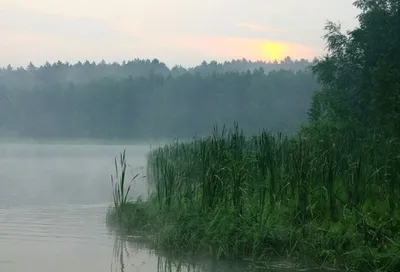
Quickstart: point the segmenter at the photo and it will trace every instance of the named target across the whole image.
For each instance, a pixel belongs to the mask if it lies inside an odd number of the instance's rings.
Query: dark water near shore
[[[126,148],[127,150],[127,161],[134,173],[145,174],[146,154],[149,150],[149,146],[86,145],[0,144],[0,271],[11,272],[24,272],[28,271],[39,272],[56,271],[60,272],[123,271],[127,272],[147,271],[244,271],[250,265],[203,260],[196,263],[187,259],[167,258],[158,255],[151,251],[139,237],[123,237],[107,230],[105,223],[105,215],[112,199],[110,183],[110,175],[114,173],[113,158]],[[141,178],[136,183],[132,192],[133,196],[147,196],[148,187],[145,178]],[[284,268],[289,264],[283,260],[274,265],[277,271],[295,271]]]

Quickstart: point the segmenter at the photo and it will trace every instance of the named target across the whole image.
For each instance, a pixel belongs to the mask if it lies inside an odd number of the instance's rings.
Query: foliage
[[[130,77],[136,78],[141,77],[148,77],[151,75],[156,75],[165,77],[170,76],[176,77],[186,73],[197,74],[204,76],[210,75],[214,73],[241,72],[253,71],[261,68],[267,73],[271,71],[280,69],[297,71],[306,69],[311,63],[305,59],[297,60],[293,60],[288,57],[279,62],[267,62],[259,61],[253,62],[245,59],[228,61],[221,63],[214,61],[209,62],[203,61],[200,65],[189,68],[184,68],[179,65],[169,68],[165,64],[156,59],[150,60],[145,60],[137,59],[125,61],[121,63],[106,63],[104,60],[98,63],[86,61],[73,64],[59,61],[52,64],[48,62],[38,67],[31,63],[26,67],[11,67],[10,65],[5,68],[0,68],[0,84],[10,89],[28,89],[35,86],[42,87],[52,85],[59,83],[68,83],[81,84],[100,80],[106,77],[118,80]]]
[[[314,97],[313,106],[310,111],[310,118],[314,126],[334,127],[342,131],[356,127],[360,130],[356,133],[377,133],[392,137],[400,136],[399,126],[400,122],[400,53],[399,49],[400,39],[400,3],[395,0],[358,0],[353,4],[361,10],[359,17],[359,26],[345,34],[340,31],[340,25],[328,22],[325,28],[326,32],[325,38],[329,54],[315,63],[313,70],[318,77],[322,87],[322,92]]]
[[[132,202],[128,198],[132,183],[127,186],[126,181],[126,170],[127,166],[126,159],[126,149],[119,155],[119,162],[116,157],[114,161],[115,165],[115,177],[111,174],[111,180],[113,200],[114,205],[109,211],[107,215],[107,221],[110,225],[121,224],[125,226],[129,225],[133,218],[142,215],[138,206],[141,202],[139,198],[135,204],[130,203]],[[132,177],[131,182],[133,182],[137,178],[139,174],[137,174]]]
[[[120,155],[119,166],[120,164],[120,174],[118,169],[117,158],[115,158],[115,172],[116,170],[115,179],[112,174],[111,177],[111,182],[113,189],[113,196],[114,206],[118,209],[122,208],[127,204],[128,196],[131,186],[125,187],[126,167],[127,167],[125,154],[126,156],[126,151],[124,150]],[[132,181],[136,179],[138,176],[138,174],[132,178]]]
[[[217,257],[238,258],[251,258],[255,260],[266,260],[273,254],[301,258],[305,256],[319,263],[363,271],[398,271],[400,267],[400,206],[400,187],[397,170],[400,166],[400,142],[381,139],[335,137],[328,134],[321,134],[319,138],[305,138],[301,135],[289,136],[264,132],[246,138],[236,125],[232,131],[214,129],[213,136],[193,140],[189,142],[179,142],[151,151],[148,157],[148,177],[155,190],[147,203],[130,203],[137,207],[141,205],[143,214],[132,216],[131,222],[141,220],[142,225],[129,225],[149,230],[155,235],[153,239],[160,248],[170,248],[184,252],[209,252]]]
[[[301,123],[307,120],[307,112],[313,91],[318,88],[314,77],[310,71],[291,71],[287,70],[273,71],[266,75],[261,69],[253,72],[229,72],[220,74],[202,75],[188,72],[176,77],[165,77],[157,75],[120,79],[107,78],[80,84],[48,84],[42,87],[18,90],[0,87],[0,96],[3,94],[10,99],[0,99],[0,136],[45,139],[114,139],[118,140],[131,139],[190,138],[196,135],[210,135],[212,125],[239,121],[249,133],[256,132],[264,126],[273,131],[295,131]]]

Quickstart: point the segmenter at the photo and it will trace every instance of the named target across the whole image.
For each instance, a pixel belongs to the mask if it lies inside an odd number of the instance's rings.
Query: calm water
[[[127,150],[127,161],[133,172],[144,175],[148,146],[85,145],[56,145],[14,144],[10,145],[0,144],[0,271],[11,272],[26,272],[69,271],[78,272],[123,271],[127,272],[140,271],[200,271],[198,267],[203,267],[202,271],[242,271],[246,268],[230,263],[203,261],[199,264],[184,264],[189,260],[166,259],[153,253],[139,237],[123,237],[117,236],[108,231],[105,224],[105,215],[112,199],[110,187],[110,175],[114,173],[113,158],[126,148]],[[132,194],[146,197],[148,189],[145,178],[141,178],[136,182]],[[285,261],[279,264],[285,267]],[[278,271],[287,271],[282,268]]]

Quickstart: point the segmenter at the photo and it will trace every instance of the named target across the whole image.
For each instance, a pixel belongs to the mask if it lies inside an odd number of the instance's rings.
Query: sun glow
[[[287,53],[285,54],[289,53],[284,51],[288,51],[283,48],[284,46],[278,43],[268,42],[266,42],[262,44],[262,57],[269,60],[279,60],[283,58],[285,53]]]

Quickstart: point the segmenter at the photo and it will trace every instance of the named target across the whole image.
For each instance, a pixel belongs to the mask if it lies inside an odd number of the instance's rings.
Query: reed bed
[[[176,142],[151,151],[148,155],[147,178],[154,187],[151,197],[146,203],[140,203],[144,212],[139,219],[134,215],[131,220],[140,220],[142,227],[152,231],[156,245],[184,252],[207,252],[217,257],[265,260],[272,254],[296,258],[307,257],[319,264],[341,267],[347,270],[368,271],[400,271],[400,142],[396,140],[384,140],[377,135],[367,138],[361,138],[351,133],[336,135],[320,133],[316,136],[274,134],[262,131],[256,136],[246,137],[236,124],[231,130],[215,128],[212,136],[185,142]]]

